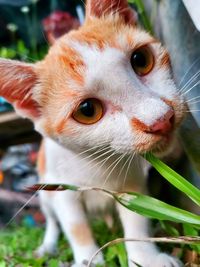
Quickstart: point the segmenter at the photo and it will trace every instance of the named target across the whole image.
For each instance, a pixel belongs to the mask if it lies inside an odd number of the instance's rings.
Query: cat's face
[[[149,151],[162,152],[168,149],[173,140],[174,133],[183,118],[184,102],[178,93],[171,76],[168,55],[164,48],[148,34],[133,25],[133,16],[125,1],[121,1],[122,8],[117,6],[113,16],[113,7],[109,13],[109,3],[116,1],[100,1],[96,8],[90,0],[87,6],[88,11],[86,23],[78,30],[65,35],[53,45],[45,59],[33,66],[9,62],[2,60],[0,64],[0,70],[7,79],[12,79],[12,73],[8,74],[7,66],[11,65],[17,77],[12,83],[4,78],[0,80],[0,92],[19,109],[34,121],[37,129],[44,135],[52,137],[67,147],[76,149],[96,146],[106,143],[119,153],[128,152],[143,153]],[[14,96],[10,89],[18,91],[18,96]],[[104,16],[102,16],[99,6],[105,9]]]

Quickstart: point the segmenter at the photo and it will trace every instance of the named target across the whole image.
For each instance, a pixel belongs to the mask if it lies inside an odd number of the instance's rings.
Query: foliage
[[[61,184],[53,185],[39,184],[31,187],[30,190],[60,190],[58,191],[67,190],[80,191],[91,190],[102,191],[107,194],[111,196],[118,202],[130,210],[138,213],[144,216],[162,221],[167,220],[175,222],[182,223],[183,233],[184,235],[197,236],[191,239],[184,237],[180,240],[182,244],[188,244],[188,240],[191,248],[200,253],[200,238],[197,237],[199,233],[200,225],[200,216],[173,206],[151,197],[141,194],[133,192],[121,192],[123,193],[109,191],[104,189],[96,188],[81,188],[71,185]],[[151,153],[147,153],[145,157],[160,174],[169,182],[176,187],[182,192],[186,194],[190,199],[200,206],[200,190],[191,184],[185,179],[157,158]],[[166,224],[162,224],[163,228],[167,231],[174,236],[179,236],[180,234],[177,230],[171,227]]]
[[[27,227],[26,225],[18,226],[14,225],[11,227],[7,228],[3,231],[0,232],[0,267],[8,266],[11,267],[26,267],[30,266],[35,267],[39,267],[46,266],[51,267],[58,266],[62,263],[71,262],[73,258],[71,249],[65,238],[63,237],[60,239],[58,248],[59,254],[52,256],[46,256],[39,259],[34,256],[33,252],[41,243],[44,232],[44,229],[40,227]],[[119,226],[114,225],[110,230],[107,226],[102,220],[92,220],[92,226],[94,233],[95,237],[100,246],[108,241],[122,235],[122,232]],[[106,261],[109,267],[113,267],[126,266],[126,252],[123,244],[118,244],[115,246],[109,247],[104,253]]]
[[[131,4],[134,4],[135,8],[136,7],[138,15],[139,15],[139,19],[141,19],[141,21],[145,29],[152,34],[153,33],[153,29],[150,21],[145,10],[144,5],[142,0],[129,0],[127,1]]]

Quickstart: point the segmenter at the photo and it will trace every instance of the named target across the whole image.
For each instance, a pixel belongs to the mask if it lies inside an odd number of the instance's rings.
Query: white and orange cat
[[[30,64],[4,59],[0,59],[0,94],[13,104],[17,111],[23,116],[31,119],[34,123],[36,128],[44,137],[39,158],[39,170],[42,183],[63,183],[84,186],[102,187],[107,189],[119,191],[125,190],[130,191],[146,192],[145,182],[146,172],[145,164],[139,154],[151,151],[163,156],[172,150],[176,130],[182,119],[185,104],[176,87],[171,76],[168,54],[158,41],[147,33],[135,26],[135,17],[126,0],[88,0],[86,6],[86,19],[84,25],[58,39],[50,49],[44,60],[35,64]],[[83,266],[83,262],[89,259],[98,248],[89,226],[85,210],[108,208],[112,200],[99,193],[90,191],[81,195],[76,192],[66,191],[64,192],[40,192],[41,207],[46,217],[46,230],[44,240],[37,252],[41,256],[46,253],[51,253],[55,251],[60,227],[70,242],[74,254],[75,266]],[[167,254],[161,252],[154,244],[142,242],[130,242],[126,244],[129,261],[129,266],[136,266],[135,262],[144,267],[177,267],[182,265],[179,261]],[[125,238],[143,238],[149,236],[149,228],[147,219],[120,206],[116,205],[123,226]],[[103,255],[99,254],[95,259],[95,263],[103,263]]]

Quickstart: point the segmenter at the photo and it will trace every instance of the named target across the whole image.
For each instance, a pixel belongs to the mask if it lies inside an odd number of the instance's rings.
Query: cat
[[[35,128],[45,137],[39,153],[38,168],[42,183],[63,183],[81,186],[87,186],[100,187],[116,191],[135,191],[146,193],[147,189],[145,184],[147,172],[146,163],[139,154],[151,151],[159,156],[166,155],[172,151],[177,129],[184,117],[185,101],[178,91],[171,76],[169,56],[159,41],[137,26],[135,15],[126,0],[88,0],[86,4],[86,17],[84,25],[77,30],[72,31],[55,41],[47,55],[42,61],[32,64],[4,59],[0,59],[0,94],[13,104],[18,113],[34,122]],[[68,239],[73,250],[75,266],[84,266],[83,262],[89,259],[98,248],[89,226],[83,202],[87,210],[94,210],[103,209],[110,205],[116,205],[122,224],[125,238],[144,238],[149,236],[149,224],[147,219],[115,203],[111,199],[100,193],[89,191],[81,194],[69,191],[59,192],[46,192],[40,192],[41,207],[46,217],[46,230],[43,242],[37,251],[39,256],[55,251],[59,233],[58,223]],[[135,262],[144,267],[175,267],[182,266],[178,259],[160,251],[154,244],[142,242],[127,242],[126,247],[130,266],[136,266]],[[103,256],[100,252],[94,261],[95,264],[104,262]]]

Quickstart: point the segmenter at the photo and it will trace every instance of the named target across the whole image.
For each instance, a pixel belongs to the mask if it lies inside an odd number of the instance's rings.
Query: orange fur
[[[115,37],[116,29],[117,28],[113,27],[113,22],[106,20],[103,21],[96,18],[92,20],[92,23],[89,22],[84,25],[79,31],[79,32],[75,31],[71,32],[70,37],[74,40],[80,43],[89,45],[90,46],[95,46],[101,50],[105,48],[105,46],[115,47],[116,46]],[[122,25],[118,21],[118,26]]]
[[[123,18],[123,22],[127,23],[128,24],[135,24],[136,22],[136,16],[134,12],[129,8],[128,3],[126,0],[121,0],[119,4],[119,0],[112,0],[112,2],[110,2],[110,0],[103,1],[101,0],[96,0],[94,1],[87,1],[86,10],[86,19],[89,19],[91,16],[96,17],[100,17],[105,16],[109,14],[115,15],[117,12]]]
[[[32,89],[33,85],[37,82],[37,75],[35,71],[31,65],[9,60],[1,60],[0,65],[0,74],[1,72],[0,81],[0,88],[1,96],[5,97],[11,103],[15,104],[16,108],[23,110],[27,109],[27,113],[28,113],[30,117],[39,117],[40,113],[40,108],[38,103],[33,99],[32,94],[33,94]]]
[[[38,155],[37,167],[40,177],[41,179],[45,173],[46,169],[46,162],[45,153],[44,142],[42,142],[40,148]]]
[[[75,81],[81,86],[85,85],[84,84],[84,78],[83,74],[84,74],[83,70],[85,70],[85,64],[78,52],[74,50],[74,49],[63,44],[61,44],[62,50],[63,50],[63,54],[62,54],[58,57],[60,61],[64,64],[64,68],[66,68],[71,78]],[[81,70],[83,71],[80,71]]]
[[[56,133],[61,134],[62,134],[64,131],[66,135],[74,135],[74,131],[69,127],[66,127],[67,123],[67,120],[70,118],[67,116],[65,117],[60,120],[59,121],[55,126],[55,129]]]
[[[77,224],[73,225],[72,230],[71,229],[72,234],[76,240],[77,243],[82,246],[85,245],[87,245],[93,242],[91,241],[93,240],[91,231],[88,225],[83,223],[79,223],[81,224]]]
[[[134,130],[138,130],[143,132],[148,131],[149,127],[138,119],[134,118],[131,120],[131,124],[133,128],[134,126]]]
[[[161,67],[165,66],[169,68],[170,66],[170,59],[169,54],[165,51],[163,55],[162,56],[160,64],[161,64]]]
[[[92,18],[91,20],[87,20],[83,27],[78,30],[80,31],[73,31],[69,34],[69,38],[82,44],[86,44],[90,46],[95,46],[99,49],[102,50],[107,47],[115,48],[121,50],[125,52],[132,50],[136,47],[146,44],[157,42],[157,40],[150,36],[146,34],[142,34],[136,27],[131,27],[125,23],[120,16],[116,15],[114,16],[107,16],[100,19],[98,18]],[[120,35],[121,40],[119,40],[119,32],[123,33]],[[135,36],[137,36],[137,39],[135,43]],[[142,38],[138,38],[139,35]]]

